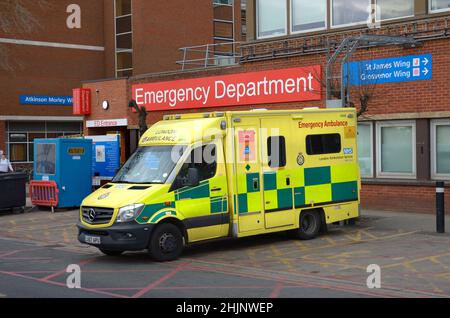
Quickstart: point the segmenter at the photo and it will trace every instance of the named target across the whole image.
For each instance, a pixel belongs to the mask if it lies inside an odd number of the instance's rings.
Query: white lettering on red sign
[[[200,78],[175,81],[132,85],[132,94],[138,105],[144,105],[149,111],[156,110],[162,110],[196,108],[271,103],[302,101],[321,100],[321,65],[316,66],[237,74],[213,77]]]

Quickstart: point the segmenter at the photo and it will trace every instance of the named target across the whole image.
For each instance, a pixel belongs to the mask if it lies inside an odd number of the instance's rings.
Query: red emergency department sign
[[[73,90],[73,114],[76,115],[89,115],[91,112],[91,90],[89,89],[77,88]]]
[[[274,103],[304,101],[321,100],[321,65],[295,68],[267,71],[244,73],[222,76],[153,83],[132,85],[132,96],[138,105],[144,105],[148,111],[160,111],[195,108],[204,108],[211,107]]]

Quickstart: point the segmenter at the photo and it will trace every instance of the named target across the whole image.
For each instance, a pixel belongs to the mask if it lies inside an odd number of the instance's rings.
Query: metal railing
[[[223,43],[210,44],[185,47],[179,49],[182,53],[182,59],[177,61],[177,64],[181,65],[182,70],[191,69],[207,68],[211,67],[235,65],[240,63],[241,57],[240,42],[225,42]]]
[[[313,35],[303,36],[293,36],[280,40],[279,39],[253,42],[227,42],[186,47],[179,49],[182,53],[183,58],[175,63],[182,65],[182,70],[225,66],[257,61],[269,60],[286,57],[319,54],[331,54],[336,51],[345,38],[367,36],[379,36],[408,37],[422,42],[432,40],[450,38],[450,16],[445,16],[441,17],[420,19],[381,26],[381,28],[373,29],[364,28],[351,30],[331,32]],[[371,47],[370,43],[366,44],[361,44],[359,48],[366,48]]]

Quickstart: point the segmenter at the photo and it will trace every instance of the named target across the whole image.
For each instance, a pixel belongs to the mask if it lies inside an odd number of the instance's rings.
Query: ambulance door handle
[[[221,191],[221,188],[215,187],[217,188],[213,188],[210,190],[216,192],[217,191]]]
[[[253,180],[253,190],[257,190],[259,187],[259,183],[257,178],[256,178],[254,179]]]
[[[286,185],[289,186],[290,186],[290,177],[286,177]]]

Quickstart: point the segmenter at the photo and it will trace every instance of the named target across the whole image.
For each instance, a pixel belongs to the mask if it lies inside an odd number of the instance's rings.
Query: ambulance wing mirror
[[[189,168],[188,171],[185,183],[185,186],[197,186],[199,183],[199,178],[200,180],[199,173],[199,169],[197,168]]]

